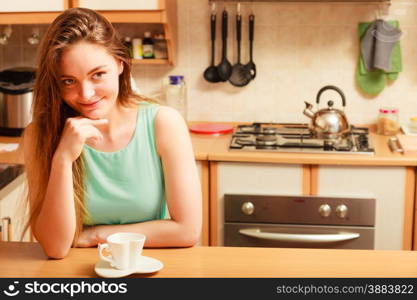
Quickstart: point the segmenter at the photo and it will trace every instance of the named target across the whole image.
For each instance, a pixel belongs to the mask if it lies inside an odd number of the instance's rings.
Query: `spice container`
[[[155,58],[154,55],[154,43],[152,38],[151,37],[151,33],[149,32],[145,32],[144,34],[144,38],[142,42],[142,55],[144,59],[151,59]]]
[[[377,123],[377,133],[382,135],[386,135],[388,136],[397,134],[400,128],[398,120],[398,109],[389,107],[384,107],[379,110],[379,113]]]
[[[417,133],[417,116],[414,116],[410,118],[409,126],[409,130],[413,133]]]
[[[134,38],[133,41],[132,46],[132,50],[133,58],[136,59],[141,59],[143,58],[142,47],[142,39],[138,38]]]
[[[133,58],[133,49],[132,49],[133,47],[131,37],[127,37],[129,36],[125,37],[124,36],[123,42],[124,46],[128,49],[130,58]]]
[[[156,34],[154,37],[154,55],[155,59],[166,59],[167,57],[167,43],[165,38],[163,34]]]

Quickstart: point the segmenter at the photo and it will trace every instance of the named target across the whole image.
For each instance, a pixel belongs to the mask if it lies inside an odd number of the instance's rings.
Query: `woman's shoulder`
[[[185,137],[188,133],[188,128],[186,122],[178,111],[168,106],[160,105],[156,114],[155,119],[155,131],[157,139],[158,149],[163,149],[165,144],[166,146],[172,145],[173,139],[178,140],[181,136]]]
[[[185,125],[185,121],[179,112],[173,108],[168,106],[160,105],[159,104],[158,109],[158,110],[155,117],[155,126],[158,127],[175,126],[179,126],[183,127]]]

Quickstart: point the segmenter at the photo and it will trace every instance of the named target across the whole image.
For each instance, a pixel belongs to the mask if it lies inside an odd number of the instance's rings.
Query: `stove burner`
[[[289,152],[314,153],[346,153],[373,154],[374,150],[372,145],[372,141],[369,137],[369,133],[368,128],[351,126],[351,131],[347,136],[336,140],[335,139],[329,140],[315,138],[307,124],[295,123],[254,123],[252,124],[246,124],[238,125],[232,137],[229,150],[252,151]]]
[[[262,131],[262,134],[276,134],[277,132],[277,128],[271,127],[264,127]]]
[[[277,143],[277,139],[275,135],[259,135],[255,137],[257,138],[256,139],[257,145],[267,146],[274,145]]]

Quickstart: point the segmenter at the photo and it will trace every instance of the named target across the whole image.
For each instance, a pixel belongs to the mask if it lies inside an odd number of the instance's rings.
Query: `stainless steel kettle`
[[[326,139],[337,139],[342,138],[347,135],[350,131],[350,126],[345,114],[342,110],[337,109],[333,107],[334,103],[331,99],[327,102],[328,107],[315,111],[313,109],[313,105],[305,101],[306,107],[302,113],[311,119],[310,128],[313,133],[317,138]],[[341,96],[343,108],[343,110],[346,105],[346,101],[344,93],[338,88],[332,85],[328,85],[320,89],[317,95],[316,99],[317,107],[320,102],[320,98],[323,92],[327,90],[334,90]]]

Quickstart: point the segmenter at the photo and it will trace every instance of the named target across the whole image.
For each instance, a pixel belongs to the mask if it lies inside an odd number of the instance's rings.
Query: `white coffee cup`
[[[107,237],[107,243],[97,245],[98,246],[99,255],[102,260],[110,262],[111,266],[121,270],[133,269],[136,268],[137,261],[140,259],[145,241],[146,238],[145,235],[138,233],[126,233],[123,232],[119,233],[115,233]],[[103,255],[103,250],[106,249],[112,255],[106,256]]]

